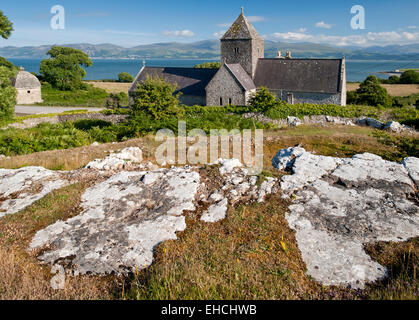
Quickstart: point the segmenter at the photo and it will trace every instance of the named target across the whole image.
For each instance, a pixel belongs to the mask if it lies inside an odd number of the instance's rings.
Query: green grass
[[[44,118],[48,118],[57,116],[62,115],[84,114],[90,113],[88,111],[88,110],[79,109],[81,110],[76,110],[66,111],[59,113],[38,114],[15,117],[15,122],[21,122],[28,119]]]
[[[43,85],[41,91],[42,89],[42,97],[44,101],[43,103],[39,103],[38,105],[47,106],[60,106],[83,107],[106,107],[106,102],[109,95],[106,91],[102,89],[96,88],[90,85],[86,85],[86,90],[65,91],[61,91],[51,87],[50,85]]]

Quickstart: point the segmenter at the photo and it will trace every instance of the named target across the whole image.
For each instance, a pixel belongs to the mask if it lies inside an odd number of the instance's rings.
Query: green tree
[[[359,89],[355,90],[355,94],[351,94],[348,98],[349,103],[360,104],[365,105],[376,106],[391,107],[393,104],[393,100],[388,93],[387,90],[380,85],[380,80],[375,76],[368,76],[360,85]]]
[[[13,63],[7,60],[3,57],[0,57],[0,66],[3,66],[7,68],[12,71],[17,71],[18,69]]]
[[[182,93],[174,94],[176,89],[176,85],[170,83],[164,79],[158,78],[147,77],[145,81],[137,85],[137,88],[132,95],[134,100],[131,111],[134,116],[138,113],[144,112],[149,115],[154,119],[162,119],[170,117],[177,117],[182,114],[182,110],[179,106],[179,102],[178,98]]]
[[[403,72],[403,73],[400,77],[400,81],[398,81],[402,84],[419,84],[419,72],[418,72],[414,70],[410,70]]]
[[[276,96],[271,93],[270,93],[268,89],[264,87],[261,87],[257,89],[256,93],[252,95],[249,101],[249,104],[257,111],[265,111],[274,106],[278,103],[276,99]]]
[[[124,92],[119,92],[121,93],[111,93],[108,98],[106,102],[106,107],[110,109],[114,109],[122,107],[121,106],[122,101],[127,99],[128,95]]]
[[[4,66],[0,66],[0,124],[4,124],[11,121],[14,116],[14,108],[16,104],[16,89],[12,85],[11,79],[16,76],[16,72],[13,71]]]
[[[134,81],[134,77],[130,74],[126,72],[121,72],[123,73],[119,73],[118,78],[119,82],[128,83],[132,83]]]
[[[206,62],[204,63],[195,65],[194,68],[200,68],[198,69],[206,68],[213,69],[217,69],[221,68],[221,62]]]
[[[88,67],[92,65],[92,62],[88,55],[80,50],[67,47],[54,46],[47,53],[51,58],[42,61],[40,67],[40,73],[43,80],[60,90],[73,90],[81,88],[84,88],[82,80],[86,75],[86,71],[81,67],[83,66]]]
[[[390,76],[387,80],[385,79],[381,81],[382,83],[387,84],[398,84],[400,80],[401,79],[397,76],[393,75],[394,76]]]
[[[5,39],[8,39],[13,31],[14,31],[12,22],[5,16],[1,10],[0,11],[0,36]]]

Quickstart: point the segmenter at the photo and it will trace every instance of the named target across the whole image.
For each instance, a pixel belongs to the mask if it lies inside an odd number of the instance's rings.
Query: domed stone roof
[[[26,71],[21,67],[18,73],[17,74],[16,78],[13,82],[13,84],[16,89],[33,89],[40,88],[41,85],[37,77],[30,73]]]

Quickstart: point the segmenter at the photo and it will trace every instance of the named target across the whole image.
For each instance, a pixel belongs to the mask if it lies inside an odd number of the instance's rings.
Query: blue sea
[[[380,60],[347,60],[347,81],[353,82],[362,81],[369,75],[375,75],[380,78],[388,78],[390,74],[383,74],[379,72],[392,71],[397,69],[410,68],[419,68],[419,60],[414,61],[402,60],[398,61]],[[113,59],[93,59],[93,66],[86,68],[87,75],[85,79],[88,80],[117,79],[117,75],[121,72],[127,72],[135,77],[143,64],[143,60]],[[201,60],[161,59],[146,59],[146,66],[163,67],[192,67],[197,64],[210,61],[205,59]],[[39,72],[40,59],[12,59],[7,59],[11,61],[16,65],[24,67],[28,72]]]

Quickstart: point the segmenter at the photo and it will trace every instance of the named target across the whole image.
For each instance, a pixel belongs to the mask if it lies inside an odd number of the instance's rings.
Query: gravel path
[[[106,108],[73,107],[59,107],[39,106],[16,106],[15,109],[15,113],[18,114],[27,114],[29,115],[40,114],[61,113],[67,111],[81,110],[96,111],[100,111],[105,109]]]

